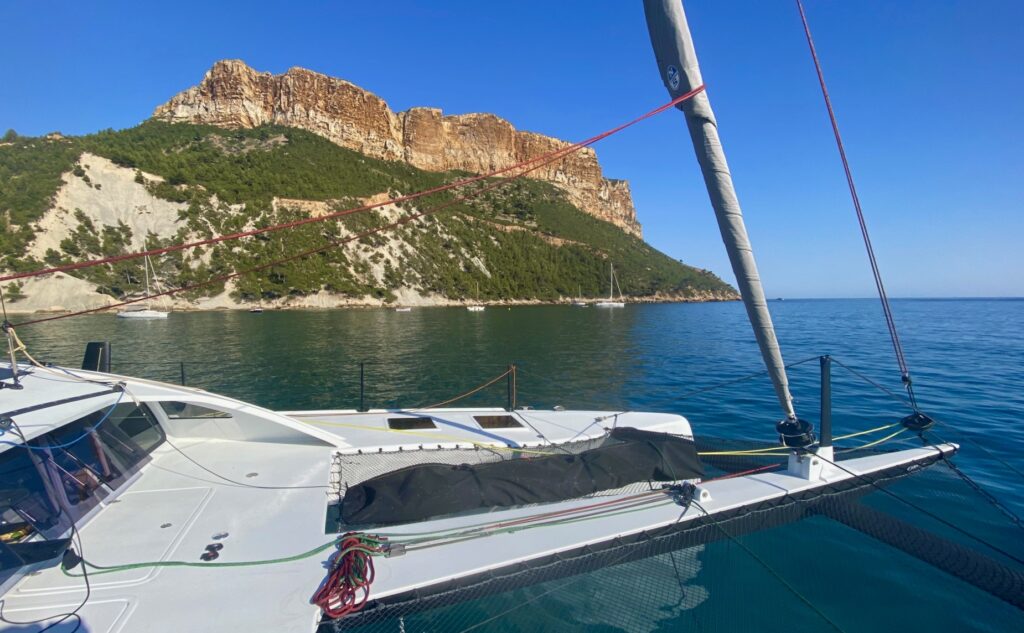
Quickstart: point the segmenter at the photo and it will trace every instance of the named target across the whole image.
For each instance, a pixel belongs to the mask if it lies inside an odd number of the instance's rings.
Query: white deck
[[[197,390],[125,378],[131,395],[140,402],[183,401],[230,411],[233,418],[177,420],[155,412],[170,441],[194,460],[231,480],[262,486],[328,486],[334,452],[417,450],[481,445],[525,447],[601,436],[611,426],[630,426],[690,435],[689,425],[681,416],[630,412],[516,411],[521,428],[481,429],[472,416],[504,414],[500,409],[449,409],[420,412],[374,411],[313,411],[278,413]],[[84,556],[94,564],[107,566],[148,561],[197,561],[216,533],[228,532],[217,562],[250,561],[295,555],[333,540],[325,531],[328,489],[259,490],[230,483],[205,472],[164,442],[137,474],[79,522]],[[89,633],[133,631],[162,632],[239,630],[249,633],[313,632],[320,610],[308,601],[324,577],[329,551],[302,560],[269,566],[222,568],[139,568],[91,577],[92,595],[80,614]],[[680,508],[667,500],[631,514],[491,536],[455,546],[446,545],[378,560],[370,597],[383,597],[442,581],[680,521]],[[58,568],[48,567],[7,586],[3,599],[5,618],[27,620],[63,613],[77,606],[85,595],[81,578],[67,578]],[[823,485],[780,472],[706,483],[712,499],[702,504],[710,513]],[[33,369],[21,391],[0,390],[0,413],[105,388]],[[108,395],[16,417],[30,438],[115,401],[116,395]],[[581,506],[594,500],[576,500],[536,507],[512,509],[378,530],[394,534],[432,530]],[[845,467],[862,473],[937,454],[932,447],[843,462]],[[396,433],[387,429],[387,418],[429,415],[439,428]],[[53,631],[70,631],[75,625],[73,618]],[[686,521],[700,513],[692,507],[681,519]],[[828,482],[850,476],[833,471]],[[75,373],[109,380],[111,376]]]

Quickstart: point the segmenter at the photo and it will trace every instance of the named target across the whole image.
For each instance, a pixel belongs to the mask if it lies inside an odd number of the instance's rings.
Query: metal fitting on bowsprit
[[[925,414],[918,411],[915,412],[903,418],[900,422],[906,429],[920,433],[930,428],[934,425],[935,421]]]

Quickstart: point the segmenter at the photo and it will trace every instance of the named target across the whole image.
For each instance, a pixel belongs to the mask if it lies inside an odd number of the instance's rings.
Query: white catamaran
[[[308,633],[319,626],[343,628],[390,616],[403,631],[405,614],[475,596],[473,587],[498,582],[510,587],[571,574],[581,560],[614,565],[607,552],[631,547],[682,548],[708,540],[706,526],[751,513],[787,513],[794,503],[859,494],[954,454],[958,446],[947,443],[836,459],[823,413],[821,440],[794,409],[786,374],[706,92],[680,103],[750,320],[785,418],[778,426],[779,446],[789,463],[780,469],[715,479],[705,474],[689,422],[683,416],[661,413],[467,408],[275,411],[201,390],[110,374],[108,346],[91,345],[83,372],[13,361],[16,336],[8,331],[12,360],[0,366],[0,473],[0,543],[2,618],[41,628],[54,624],[91,631]],[[660,73],[673,98],[697,91],[703,84],[679,0],[645,0],[644,7]],[[611,299],[598,306],[624,305]]]

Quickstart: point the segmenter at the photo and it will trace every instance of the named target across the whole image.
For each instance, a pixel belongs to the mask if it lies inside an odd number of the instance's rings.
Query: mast
[[[613,293],[614,289],[614,264],[610,262],[610,269],[609,292],[609,302],[612,302],[614,299]]]
[[[150,264],[148,254],[144,259],[144,269],[145,279],[146,293],[147,299],[146,306],[147,310],[150,306],[150,302],[147,300],[150,294],[150,283],[149,274]]]
[[[676,106],[684,113],[696,154],[742,299],[782,410],[788,421],[796,421],[785,367],[773,326],[750,243],[723,149],[718,135],[716,122],[706,91]],[[701,86],[703,82],[681,0],[644,0],[645,15],[660,74],[671,95],[675,98]]]

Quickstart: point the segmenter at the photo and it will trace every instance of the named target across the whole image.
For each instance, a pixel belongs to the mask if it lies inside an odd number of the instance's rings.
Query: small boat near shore
[[[622,294],[614,269],[614,264],[610,262],[609,295],[609,299],[597,302],[595,305],[600,308],[624,308],[625,304],[622,300]],[[614,292],[618,288],[619,296],[618,300],[615,299]]]
[[[165,311],[153,310],[148,303],[141,306],[133,306],[121,311],[117,312],[116,317],[126,319],[167,319],[169,313]],[[150,297],[150,271],[152,267],[149,256],[146,256],[143,260],[144,265],[145,283],[145,296]],[[153,270],[154,282],[156,276],[154,268]]]

